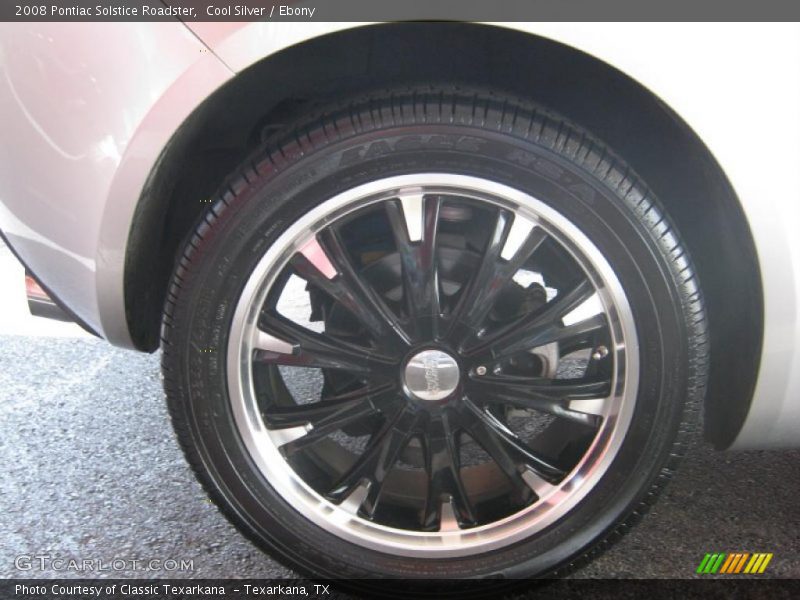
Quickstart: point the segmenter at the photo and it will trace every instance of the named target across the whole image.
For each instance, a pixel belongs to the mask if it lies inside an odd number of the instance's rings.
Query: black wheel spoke
[[[357,272],[337,232],[333,229],[327,229],[320,233],[310,251],[311,259],[301,251],[294,255],[290,262],[295,271],[304,279],[326,293],[343,306],[363,324],[379,345],[398,351],[407,345],[408,337],[400,325],[396,317],[370,285]],[[325,258],[314,258],[319,256],[320,252],[324,253]],[[332,277],[328,277],[333,271],[337,273]]]
[[[279,448],[285,456],[290,456],[326,438],[331,434],[350,424],[356,423],[377,413],[376,409],[369,403],[355,403],[344,407],[318,420],[317,425],[304,435],[286,443]]]
[[[484,342],[467,351],[468,355],[497,360],[510,356],[518,352],[556,342],[565,343],[601,329],[606,326],[605,315],[599,314],[571,325],[563,325],[560,319],[593,295],[595,290],[589,280],[583,280],[570,291],[547,304],[541,309],[521,318],[488,337]]]
[[[266,335],[263,342],[256,341],[254,360],[282,365],[340,369],[356,373],[394,378],[397,363],[390,357],[381,356],[371,349],[356,346],[330,336],[311,331],[289,320],[271,310],[261,320],[261,329]]]
[[[537,377],[519,377],[504,375],[473,376],[468,385],[467,392],[470,397],[481,403],[497,403],[546,413],[590,426],[596,426],[598,421],[595,415],[570,409],[569,403],[573,400],[594,399],[606,398],[610,390],[610,381],[595,379],[563,380],[556,380]]]
[[[477,334],[486,317],[495,304],[498,296],[505,286],[548,236],[541,227],[533,227],[527,234],[524,240],[514,252],[506,259],[500,257],[509,242],[509,234],[513,226],[513,214],[504,210],[498,210],[492,233],[483,254],[481,262],[474,276],[461,296],[451,318],[452,322],[449,337],[450,341],[455,347],[459,347],[468,339]]]
[[[365,450],[348,471],[343,474],[326,494],[327,498],[337,503],[345,500],[362,484],[368,485],[366,495],[360,504],[360,511],[370,517],[374,515],[380,501],[386,477],[396,463],[400,454],[414,435],[420,415],[406,408],[401,408],[388,418],[380,430],[374,434]]]
[[[419,198],[413,202],[421,203],[420,215],[410,209],[411,203],[406,203],[406,209],[401,201],[391,201],[386,203],[387,216],[392,229],[401,263],[403,286],[403,294],[410,319],[415,323],[416,340],[436,339],[439,334],[440,303],[438,273],[436,254],[436,234],[440,202],[436,197]],[[420,235],[419,239],[415,239],[413,220],[421,217]]]
[[[532,450],[527,444],[500,422],[489,412],[479,407],[470,400],[465,398],[464,403],[466,410],[462,412],[465,430],[474,440],[478,442],[518,490],[528,487],[522,476],[526,469],[531,470],[545,480],[552,483],[564,477],[565,473],[561,468]]]
[[[429,431],[425,441],[426,468],[429,479],[427,498],[423,521],[423,527],[428,530],[438,530],[442,528],[443,510],[449,503],[459,527],[469,527],[477,522],[475,510],[465,490],[460,471],[460,463],[456,432],[447,413],[429,423]]]
[[[373,412],[378,411],[387,397],[397,396],[395,391],[393,395],[394,386],[390,384],[377,387],[369,387],[331,397],[318,402],[288,406],[275,406],[265,411],[266,424],[269,429],[279,429],[311,425],[316,432],[346,416],[348,410],[366,405]]]

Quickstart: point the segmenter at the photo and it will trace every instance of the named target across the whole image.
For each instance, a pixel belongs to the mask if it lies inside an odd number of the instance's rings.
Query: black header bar
[[[787,21],[800,20],[800,2],[795,0],[637,0],[312,0],[138,0],[0,0],[0,21],[64,21],[171,21],[177,19],[188,22],[207,21],[277,21],[282,22],[450,20],[471,21],[597,21]]]

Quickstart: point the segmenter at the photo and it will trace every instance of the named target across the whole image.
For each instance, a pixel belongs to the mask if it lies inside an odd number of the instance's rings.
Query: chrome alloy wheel
[[[292,224],[266,252],[247,281],[234,313],[227,352],[228,385],[235,422],[248,452],[270,486],[293,508],[322,528],[353,543],[392,554],[419,557],[471,556],[527,538],[569,513],[596,484],[612,462],[630,424],[638,386],[638,345],[632,313],[616,275],[594,244],[557,210],[522,192],[482,178],[438,172],[390,177],[356,187],[326,200]],[[308,311],[296,309],[307,298]]]

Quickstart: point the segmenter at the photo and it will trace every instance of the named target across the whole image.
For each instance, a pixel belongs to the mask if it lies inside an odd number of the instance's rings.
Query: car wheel
[[[260,148],[228,180],[186,246],[167,296],[162,338],[164,381],[176,433],[202,484],[224,513],[264,550],[301,573],[334,578],[524,578],[564,572],[605,548],[650,505],[682,454],[705,385],[708,341],[700,290],[687,253],[663,209],[635,173],[591,135],[541,107],[493,93],[429,88],[381,93],[333,105],[303,119]]]

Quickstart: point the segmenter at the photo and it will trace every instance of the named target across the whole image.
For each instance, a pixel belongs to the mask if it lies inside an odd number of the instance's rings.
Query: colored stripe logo
[[[764,573],[773,556],[773,553],[751,553],[742,552],[738,553],[706,553],[695,573],[702,574],[759,574]]]

